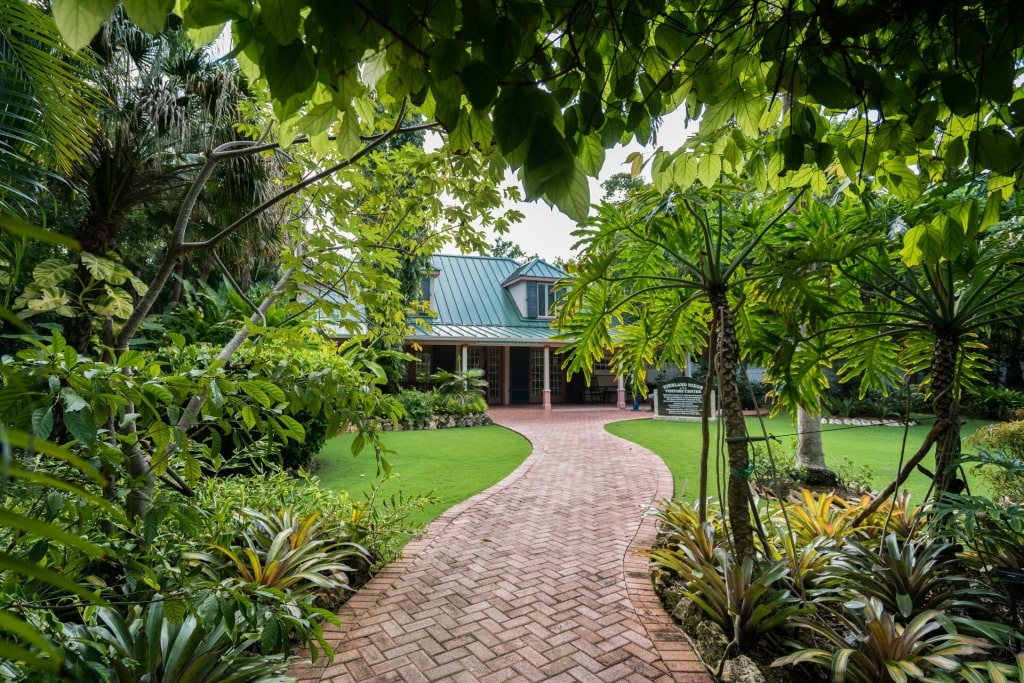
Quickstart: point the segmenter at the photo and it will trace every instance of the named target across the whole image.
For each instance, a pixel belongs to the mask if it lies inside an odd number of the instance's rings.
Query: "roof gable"
[[[538,258],[532,260],[516,268],[513,272],[508,275],[503,284],[507,285],[518,279],[528,279],[549,280],[554,281],[566,277],[566,273]]]

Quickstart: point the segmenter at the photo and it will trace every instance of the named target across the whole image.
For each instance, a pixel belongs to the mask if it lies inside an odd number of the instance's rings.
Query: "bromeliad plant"
[[[824,493],[816,494],[806,489],[800,489],[801,500],[799,504],[787,506],[785,522],[796,537],[799,545],[807,545],[815,538],[826,537],[841,545],[854,530],[853,523],[857,510],[851,508],[849,504],[839,496],[833,493]]]
[[[338,624],[336,616],[317,604],[338,605],[340,594],[351,589],[349,576],[368,563],[368,552],[357,544],[334,540],[345,535],[341,526],[330,528],[316,512],[305,517],[293,515],[288,509],[271,514],[250,509],[240,509],[237,514],[246,524],[232,546],[212,545],[212,551],[193,551],[182,554],[185,560],[197,563],[210,582],[205,587],[212,597],[229,605],[219,610],[235,611],[251,633],[260,640],[264,652],[288,652],[290,636],[295,635],[310,647],[315,659],[321,650],[331,658],[334,654],[324,639],[320,619]]]
[[[886,609],[876,597],[848,603],[845,610],[837,610],[832,613],[834,620],[820,621],[798,618],[792,622],[825,641],[829,648],[805,648],[775,660],[773,667],[803,663],[816,664],[829,670],[831,680],[847,683],[904,683],[924,680],[950,682],[962,679],[955,676],[963,667],[960,659],[983,654],[992,646],[984,640],[945,631],[943,614],[935,610],[923,610],[905,624]]]
[[[257,641],[250,639],[235,639],[222,620],[210,625],[192,614],[173,616],[166,611],[163,599],[158,599],[143,609],[135,607],[128,618],[107,606],[87,612],[85,624],[66,624],[64,630],[69,658],[65,666],[66,680],[101,680],[110,683],[137,683],[142,680],[154,683],[283,683],[292,679],[283,676],[287,663],[283,656],[262,655],[257,657],[250,653]]]
[[[242,582],[303,595],[319,591],[335,592],[349,589],[348,573],[355,570],[348,562],[365,562],[368,552],[357,544],[332,540],[345,532],[341,528],[327,529],[316,512],[306,517],[295,517],[288,509],[270,513],[244,508],[238,510],[239,517],[247,522],[235,546],[213,545],[214,553],[202,552],[189,553],[188,557],[204,564],[208,573],[218,578],[236,578]]]
[[[802,607],[783,581],[790,569],[784,561],[777,561],[760,567],[750,558],[738,560],[724,548],[711,548],[714,536],[709,522],[704,522],[696,539],[677,547],[651,551],[650,556],[655,563],[676,573],[685,583],[684,594],[717,624],[741,651],[747,651],[765,635],[786,627],[788,620],[812,612],[810,608]]]
[[[850,594],[871,597],[900,624],[905,624],[918,615],[927,611],[945,612],[955,608],[979,607],[979,599],[994,596],[990,593],[972,587],[966,577],[955,573],[958,564],[951,545],[939,542],[919,543],[912,541],[901,542],[894,534],[888,534],[878,550],[850,539],[840,551],[831,552],[828,567],[817,584],[824,593],[834,588],[845,601]]]

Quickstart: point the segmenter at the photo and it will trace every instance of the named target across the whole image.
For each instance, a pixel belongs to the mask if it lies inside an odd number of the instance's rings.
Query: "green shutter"
[[[538,316],[538,291],[537,282],[533,281],[526,281],[527,291],[527,317],[536,319]]]

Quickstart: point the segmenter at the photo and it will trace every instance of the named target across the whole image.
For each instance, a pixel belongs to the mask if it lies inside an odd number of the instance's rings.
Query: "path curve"
[[[656,531],[654,519],[643,515],[654,500],[672,495],[672,477],[660,458],[649,451],[606,433],[603,424],[633,416],[614,409],[560,409],[545,411],[533,407],[490,409],[494,421],[527,437],[534,451],[515,472],[498,484],[447,511],[429,526],[425,535],[406,546],[403,559],[387,566],[345,604],[340,613],[341,629],[329,625],[324,633],[336,652],[334,663],[308,661],[308,655],[288,673],[303,682],[405,681],[501,682],[506,681],[709,683],[711,679],[653,593],[645,562],[635,551],[652,544]]]

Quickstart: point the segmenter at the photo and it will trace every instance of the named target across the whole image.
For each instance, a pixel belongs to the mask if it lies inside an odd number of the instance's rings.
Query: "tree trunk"
[[[102,284],[89,286],[92,277],[85,265],[81,263],[76,270],[76,280],[70,291],[71,299],[78,304],[75,317],[66,320],[63,324],[63,332],[67,345],[84,355],[88,354],[91,339],[95,330],[94,314],[89,306],[104,290]],[[86,219],[85,228],[78,237],[82,251],[103,257],[115,250],[125,222],[125,215],[118,213],[110,214],[109,207],[93,205]],[[100,341],[105,344],[110,343],[106,340]]]
[[[933,400],[933,413],[937,420],[947,420],[949,426],[936,443],[934,479],[937,499],[946,493],[960,493],[964,487],[964,482],[958,477],[956,464],[961,452],[961,423],[959,411],[959,402],[955,395],[958,361],[960,348],[958,336],[950,334],[939,334],[936,340],[931,367]]]
[[[749,501],[751,493],[749,484],[750,466],[748,439],[736,371],[738,359],[738,343],[732,316],[724,290],[710,293],[716,327],[719,331],[716,371],[724,424],[729,465],[730,469],[727,488],[728,517],[735,553],[738,559],[756,556],[753,541],[753,526]]]
[[[823,449],[821,426],[820,401],[815,411],[809,410],[802,404],[798,404],[796,413],[797,441],[797,446],[795,454],[795,466],[797,470],[797,479],[805,484],[817,486],[834,486],[838,481],[836,474],[827,466]]]

